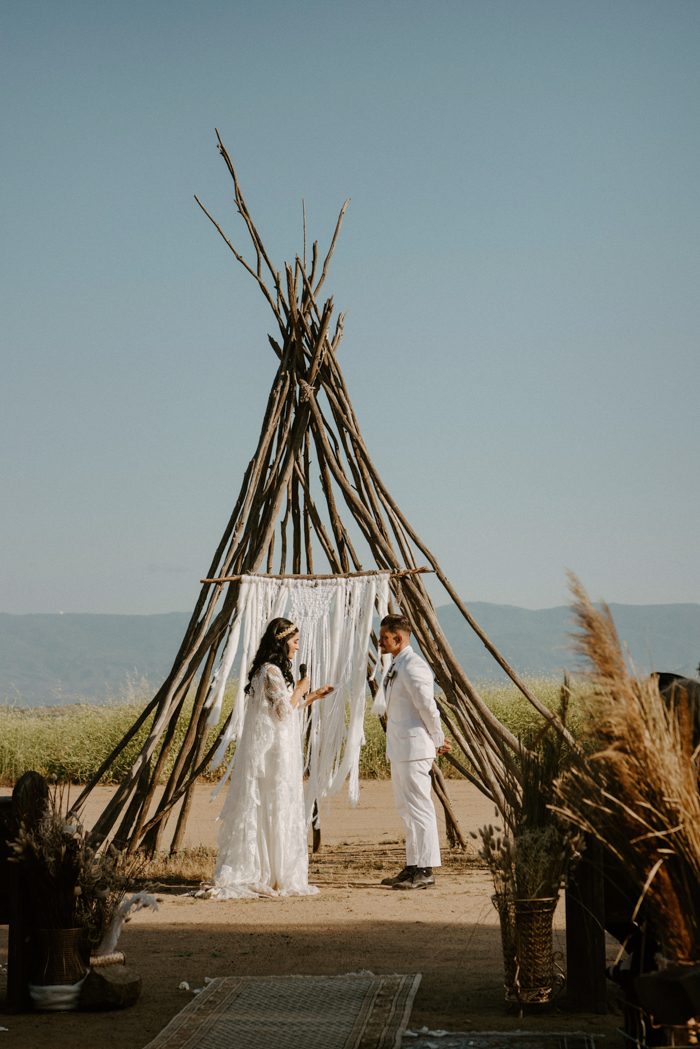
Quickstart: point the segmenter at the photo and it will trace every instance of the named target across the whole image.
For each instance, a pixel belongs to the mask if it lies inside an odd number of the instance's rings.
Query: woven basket
[[[505,1001],[523,1004],[545,1004],[551,1001],[556,981],[552,934],[553,919],[558,898],[517,899],[508,894],[495,894],[491,899],[499,915],[505,976]]]
[[[516,1001],[515,992],[515,983],[517,967],[515,933],[515,902],[512,894],[496,893],[490,898],[499,916],[502,950],[504,966],[504,981],[506,1001]]]
[[[38,929],[32,936],[32,983],[45,986],[58,985],[72,985],[84,978],[87,971],[84,953],[84,931],[81,927],[71,929]]]
[[[515,937],[517,968],[515,985],[518,1001],[528,1003],[545,1003],[551,1000],[555,982],[555,973],[552,930],[557,898],[519,899],[514,900],[515,920]]]
[[[87,974],[87,968],[84,952],[85,945],[84,930],[80,928],[68,929],[38,929],[32,935],[31,979],[28,984],[29,995],[35,1009],[46,1011],[64,1011],[77,1009],[82,985]]]

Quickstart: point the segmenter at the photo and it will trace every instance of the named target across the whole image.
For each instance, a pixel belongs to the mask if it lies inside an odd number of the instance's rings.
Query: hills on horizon
[[[157,689],[169,671],[189,621],[190,612],[146,615],[122,615],[78,613],[12,615],[0,612],[0,703],[28,707],[74,703],[142,700]],[[565,669],[574,673],[582,667],[572,644],[573,623],[568,605],[539,610],[476,601],[468,608],[499,650],[523,677],[560,677]],[[610,604],[619,634],[640,674],[663,669],[695,677],[700,659],[700,604],[634,605]],[[452,604],[438,607],[438,614],[446,636],[469,677],[475,682],[501,681],[506,677]]]

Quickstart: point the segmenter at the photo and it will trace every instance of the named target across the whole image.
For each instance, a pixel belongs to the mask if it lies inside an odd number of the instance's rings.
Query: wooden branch
[[[202,673],[198,685],[187,730],[159,803],[158,810],[166,804],[173,792],[183,771],[191,762],[194,752],[196,756],[198,737],[205,732],[205,725],[208,715],[205,705],[212,672],[219,644],[212,644]],[[144,846],[149,855],[157,852],[160,846],[160,838],[165,827],[165,820],[159,826],[152,842],[144,841]]]
[[[127,731],[119,743],[102,763],[96,772],[83,789],[70,809],[70,814],[79,813],[85,800],[89,794],[99,782],[117,758],[131,741],[148,717],[154,710],[158,704],[162,693],[167,689],[167,680],[158,692]]]
[[[431,779],[433,788],[444,809],[448,841],[452,844],[458,844],[462,850],[466,850],[467,842],[464,836],[449,798],[443,774],[438,765],[434,763],[430,771]]]
[[[309,503],[305,495],[303,503],[303,523],[305,556],[307,573],[313,574],[314,570],[312,536],[311,513]],[[296,465],[301,478],[302,487],[306,490],[308,487],[308,479],[310,471],[310,463],[309,436],[307,431],[304,438],[304,461],[303,472],[298,462]]]
[[[181,688],[178,700],[171,712],[165,731],[162,735],[158,756],[153,767],[149,769],[149,782],[140,799],[139,816],[134,822],[131,832],[132,840],[137,841],[140,837],[140,831],[151,805],[162,772],[170,750],[171,745],[184,704],[187,696],[188,688]]]
[[[345,392],[344,403],[346,425],[356,440],[363,459],[371,473],[376,487],[421,553],[425,556],[452,600],[469,625],[490,653],[522,693],[538,711],[574,749],[578,750],[578,745],[569,731],[557,716],[538,700],[503,656],[470,613],[454,589],[434,556],[413,529],[388,491],[372,461],[360,432],[336,359],[332,357],[329,362],[339,387]]]
[[[378,526],[349,483],[342,469],[342,465],[334,454],[323,432],[323,419],[314,397],[310,403],[312,413],[317,424],[316,430],[331,470],[349,508],[366,537],[376,559],[383,560],[390,569],[398,566],[396,555],[387,537]],[[439,624],[427,594],[424,590],[415,589],[412,593],[431,619],[433,634],[444,648],[456,673],[460,675],[473,703],[478,706],[480,714],[496,738],[506,741],[508,746],[517,752],[520,748],[520,743],[507,728],[498,721],[470,683],[459,666]],[[490,790],[496,797],[501,793],[487,765],[483,765],[483,770]]]
[[[337,361],[334,356],[328,359],[328,366],[332,370],[334,382],[333,391],[336,397],[340,391],[342,395],[341,414],[346,426],[357,446],[357,458],[365,464],[371,473],[373,481],[386,506],[405,530],[422,554],[427,557],[438,578],[459,610],[490,653],[540,714],[548,720],[573,748],[577,746],[572,736],[557,716],[542,704],[521,679],[470,614],[440,567],[435,557],[411,527],[383,483],[370,457],[358,426]]]
[[[236,249],[221,227],[198,197],[195,194],[194,198],[199,207],[214,226],[237,260],[256,281],[274,313],[280,327],[283,331],[285,325],[285,321],[275,299],[271,295],[260,275],[259,270],[253,269],[247,261]],[[284,300],[279,289],[278,294],[284,305]]]
[[[280,524],[281,540],[280,565],[280,573],[284,573],[286,568],[287,554],[287,528],[288,522],[291,512],[291,486],[288,484],[287,498],[285,510],[283,517]]]
[[[321,274],[318,282],[314,290],[314,296],[318,295],[318,293],[326,278],[329,264],[334,252],[342,224],[345,213],[350,203],[350,199],[347,199],[342,205],[328,252],[324,261]]]
[[[306,515],[308,514],[312,526],[320,542],[333,574],[340,574],[344,571],[344,567],[341,563],[323,524],[309,489],[309,477],[300,475],[299,479],[304,491],[305,530],[306,528]],[[308,560],[308,549],[312,540],[309,535],[307,545],[307,562]],[[298,463],[296,469],[299,470]]]
[[[350,572],[350,560],[357,571],[361,568],[361,561],[355,550],[346,528],[339,514],[335,500],[331,478],[322,445],[314,430],[312,434],[319,463],[320,481],[325,497],[331,526],[340,558],[340,570],[344,572]]]
[[[299,500],[299,481],[296,473],[293,473],[290,479],[291,493],[292,544],[292,572],[298,574],[301,572],[301,557],[302,545],[301,522],[301,510]]]
[[[349,578],[387,574],[393,578],[399,578],[407,576],[433,572],[432,568],[425,566],[386,571],[382,569],[323,574],[301,574],[297,573],[287,574],[264,574],[261,578],[300,580],[307,580],[311,579],[328,580],[336,578]],[[241,581],[242,575],[231,576],[200,580],[205,584],[213,584]],[[254,573],[245,573],[249,576]]]
[[[215,740],[208,749],[197,766],[191,770],[188,776],[175,791],[168,803],[147,822],[143,828],[143,835],[145,836],[162,821],[165,816],[182,797],[196,780],[203,773],[215,754],[230,725],[233,715],[233,711],[231,711]]]
[[[245,222],[259,258],[263,258],[279,291],[279,273],[273,266],[268,256],[256,227],[253,223],[240,187],[239,180],[236,171],[226,148],[217,129],[215,129],[219,151],[223,158],[231,175],[234,185],[236,205]]]

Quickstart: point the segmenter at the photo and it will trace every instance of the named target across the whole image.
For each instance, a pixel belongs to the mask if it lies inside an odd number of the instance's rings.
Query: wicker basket
[[[84,931],[81,927],[71,929],[38,929],[32,936],[33,945],[32,956],[32,983],[45,986],[56,985],[72,985],[85,977],[87,970],[84,952]]]
[[[491,898],[499,915],[505,975],[505,1001],[523,1004],[546,1004],[552,1000],[556,982],[552,934],[553,918],[558,898],[517,899],[507,894],[496,894]]]
[[[515,902],[512,894],[496,893],[490,898],[499,916],[502,950],[504,966],[504,984],[506,1001],[517,1001],[515,994],[515,983],[517,967],[515,933]]]
[[[518,1001],[526,1003],[545,1003],[551,1000],[555,984],[555,972],[553,948],[553,918],[557,903],[557,897],[536,899],[518,899],[514,900],[515,918],[515,936],[517,967],[515,985]]]
[[[77,1009],[82,985],[88,972],[84,953],[85,941],[83,928],[69,929],[40,929],[32,934],[32,948],[31,977],[28,987],[29,996],[35,1009],[45,1011],[63,1011]]]

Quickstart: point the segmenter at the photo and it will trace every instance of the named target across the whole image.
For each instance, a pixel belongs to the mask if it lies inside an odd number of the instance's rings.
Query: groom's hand
[[[446,739],[444,743],[441,747],[437,748],[437,755],[439,756],[452,750],[451,745]]]

